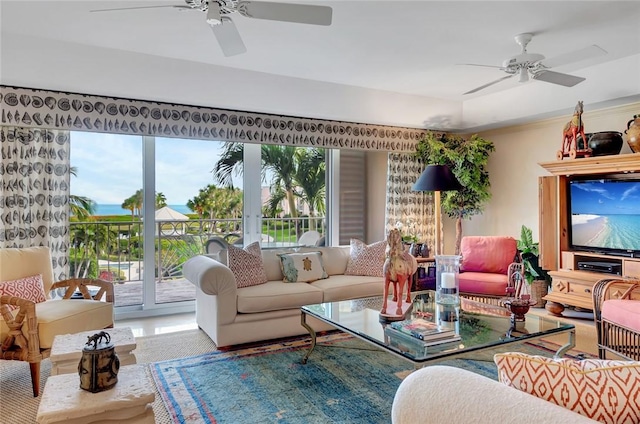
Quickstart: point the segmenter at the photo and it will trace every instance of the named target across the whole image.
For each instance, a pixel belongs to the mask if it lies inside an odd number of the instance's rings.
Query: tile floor
[[[193,329],[198,329],[195,318],[195,312],[179,314],[130,319],[116,320],[115,327],[130,327],[135,337],[149,336]]]

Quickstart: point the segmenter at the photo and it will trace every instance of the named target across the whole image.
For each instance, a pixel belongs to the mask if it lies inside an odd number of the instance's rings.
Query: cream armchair
[[[86,279],[70,279],[54,283],[51,257],[49,247],[31,247],[29,248],[10,248],[0,249],[0,282],[13,281],[41,273],[46,300],[39,303],[11,295],[0,295],[0,359],[25,361],[29,363],[34,397],[39,395],[41,361],[49,356],[54,337],[59,334],[66,334],[113,327],[113,284],[102,280]],[[67,289],[63,299],[51,299],[51,292],[56,289]],[[69,299],[75,291],[82,293],[83,299]],[[92,296],[87,287],[95,287],[99,290]]]

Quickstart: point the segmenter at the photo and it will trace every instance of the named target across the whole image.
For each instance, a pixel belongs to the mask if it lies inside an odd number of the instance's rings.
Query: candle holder
[[[461,256],[457,255],[435,255],[436,267],[436,295],[435,297],[436,303],[446,305],[460,305],[459,286],[459,272]]]

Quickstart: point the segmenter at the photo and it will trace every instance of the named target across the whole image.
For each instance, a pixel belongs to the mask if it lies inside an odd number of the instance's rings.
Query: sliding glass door
[[[141,137],[82,132],[71,132],[71,162],[74,172],[70,184],[73,203],[71,225],[71,267],[73,275],[105,279],[114,283],[116,312],[128,316],[154,309],[188,310],[193,308],[196,287],[184,278],[182,266],[190,257],[207,252],[208,241],[218,238],[241,247],[258,240],[264,248],[323,244],[326,236],[325,205],[325,151],[321,149],[155,137]]]

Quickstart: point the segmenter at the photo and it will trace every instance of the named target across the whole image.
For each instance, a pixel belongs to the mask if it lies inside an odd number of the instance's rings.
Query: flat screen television
[[[610,177],[599,179],[594,178],[586,179],[574,179],[569,182],[568,203],[570,218],[569,226],[570,230],[569,237],[572,250],[587,251],[596,253],[636,257],[640,257],[640,176],[631,178],[625,177]]]

